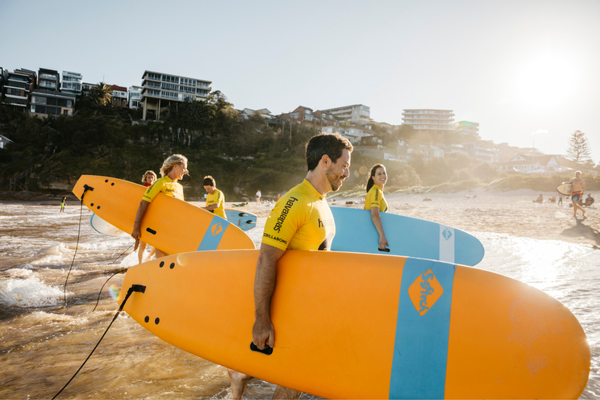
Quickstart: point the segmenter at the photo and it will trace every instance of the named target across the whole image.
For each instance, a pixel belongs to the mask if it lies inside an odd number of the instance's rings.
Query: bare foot
[[[238,400],[242,399],[244,392],[249,381],[250,381],[254,378],[250,376],[230,369],[228,369],[228,373],[231,380],[231,386],[233,399]]]

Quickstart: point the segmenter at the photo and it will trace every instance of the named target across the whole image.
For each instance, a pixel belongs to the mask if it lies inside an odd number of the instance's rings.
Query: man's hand
[[[274,347],[275,339],[274,327],[270,320],[264,319],[256,319],[254,324],[252,333],[253,337],[253,342],[260,350],[264,350],[267,345],[272,348]]]
[[[253,342],[259,349],[264,350],[266,344],[273,348],[275,339],[274,327],[270,319],[270,314],[271,298],[275,289],[277,272],[277,262],[283,255],[286,251],[264,243],[262,243],[259,257],[257,263],[254,287],[255,313],[255,321],[252,332]]]

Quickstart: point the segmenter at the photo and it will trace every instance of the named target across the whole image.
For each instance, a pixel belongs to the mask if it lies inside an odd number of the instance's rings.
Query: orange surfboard
[[[277,285],[272,301],[272,317],[276,337],[272,354],[266,355],[250,349],[252,327],[254,320],[253,282],[259,250],[234,250],[185,253],[155,260],[130,268],[125,276],[119,302],[132,285],[144,285],[144,293],[133,292],[123,309],[149,331],[177,347],[216,363],[273,383],[325,398],[486,399],[576,399],[585,388],[590,368],[590,351],[584,331],[574,315],[558,301],[538,289],[504,276],[478,269],[429,260],[403,257],[340,252],[287,251],[278,264]]]
[[[169,254],[174,254],[193,251],[239,249],[254,249],[255,245],[250,237],[236,226],[214,214],[178,199],[160,193],[149,205],[141,225],[141,240]],[[88,208],[105,221],[125,232],[131,233],[139,205],[146,188],[131,182],[108,177],[83,175],[74,186],[73,193],[80,199],[85,190],[82,201]]]

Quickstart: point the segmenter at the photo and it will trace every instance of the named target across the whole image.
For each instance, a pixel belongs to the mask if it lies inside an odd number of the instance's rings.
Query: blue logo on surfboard
[[[442,233],[442,236],[447,240],[449,240],[452,236],[453,234],[450,229],[446,228]]]

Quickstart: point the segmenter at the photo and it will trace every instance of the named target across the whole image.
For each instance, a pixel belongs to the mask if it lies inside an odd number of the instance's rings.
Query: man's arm
[[[217,209],[219,207],[218,204],[212,204],[212,205],[204,207],[200,207],[203,209],[208,211]]]
[[[270,347],[274,347],[275,339],[274,328],[271,319],[270,313],[271,299],[275,289],[277,273],[277,262],[283,255],[285,251],[264,243],[262,243],[259,257],[256,268],[254,287],[255,313],[255,320],[252,333],[254,343],[260,350],[264,349],[267,342]]]
[[[138,248],[141,235],[141,222],[145,214],[150,203],[144,200],[141,200],[140,204],[137,211],[134,223],[133,231],[131,235],[135,240],[134,252]]]

